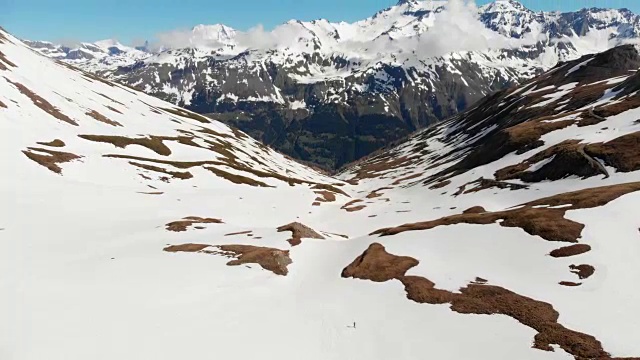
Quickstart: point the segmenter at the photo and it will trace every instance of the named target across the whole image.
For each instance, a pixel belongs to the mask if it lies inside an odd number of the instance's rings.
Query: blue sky
[[[0,0],[0,25],[21,38],[48,40],[61,42],[70,41],[93,41],[108,38],[116,38],[127,44],[141,42],[146,39],[153,40],[156,33],[177,29],[187,29],[198,24],[222,23],[238,29],[247,29],[259,24],[269,29],[290,19],[310,20],[324,18],[334,21],[354,21],[370,16],[379,10],[395,4],[398,0]],[[587,6],[614,7],[626,7],[640,13],[640,0],[520,0],[523,4],[534,10],[573,10]],[[486,3],[490,0],[476,0],[477,5]]]

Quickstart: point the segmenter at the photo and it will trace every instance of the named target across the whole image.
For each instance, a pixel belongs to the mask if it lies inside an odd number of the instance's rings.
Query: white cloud
[[[449,0],[443,11],[435,15],[433,25],[425,32],[417,36],[393,39],[383,36],[374,41],[368,40],[346,41],[334,44],[335,50],[353,53],[366,49],[374,53],[392,54],[410,49],[415,50],[419,57],[441,56],[455,51],[481,51],[491,49],[515,48],[524,45],[535,44],[539,39],[530,34],[523,39],[514,39],[503,36],[485,27],[478,17],[478,9],[472,0]],[[288,23],[267,32],[261,24],[247,31],[233,31],[230,39],[224,36],[229,29],[221,25],[199,26],[190,30],[175,30],[158,34],[154,48],[212,47],[217,48],[233,43],[237,52],[249,49],[269,49],[278,46],[282,48],[300,46],[298,42],[300,37],[309,37],[309,32],[294,23]],[[389,29],[379,29],[384,31]]]

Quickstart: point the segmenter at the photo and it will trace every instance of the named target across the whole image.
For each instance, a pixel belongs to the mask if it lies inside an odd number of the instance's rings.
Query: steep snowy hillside
[[[480,8],[465,5],[463,0],[439,1],[412,1],[403,1],[368,18],[354,23],[332,23],[325,20],[287,22],[268,32],[260,28],[240,32],[223,25],[198,25],[189,32],[176,31],[160,35],[159,51],[144,53],[137,51],[120,51],[114,56],[77,57],[76,52],[87,53],[81,48],[68,53],[69,61],[87,70],[144,90],[148,93],[203,114],[209,114],[292,156],[330,168],[335,168],[359,158],[413,131],[458,113],[488,94],[524,81],[562,61],[575,59],[586,54],[598,52],[639,37],[640,18],[627,10],[589,9],[567,13],[533,12],[514,0],[498,0]],[[45,46],[43,53],[52,51]]]
[[[228,126],[42,56],[0,29],[0,131],[4,152],[0,163],[6,174],[0,181],[0,273],[0,358],[14,360],[270,358],[285,359],[485,359],[602,359],[640,355],[639,290],[632,284],[640,277],[637,205],[640,201],[640,128],[639,57],[636,47],[628,46],[563,64],[522,86],[493,94],[468,112],[420,132],[400,144],[346,169],[334,179],[290,160]]]

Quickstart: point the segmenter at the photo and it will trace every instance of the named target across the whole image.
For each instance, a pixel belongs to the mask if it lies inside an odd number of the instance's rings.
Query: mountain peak
[[[487,13],[500,12],[527,12],[531,11],[523,5],[517,0],[496,0],[481,7],[480,8],[481,12]]]

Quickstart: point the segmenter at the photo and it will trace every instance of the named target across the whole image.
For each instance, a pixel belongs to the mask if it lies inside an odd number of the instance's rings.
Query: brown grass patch
[[[575,123],[575,120],[568,120],[552,122],[541,122],[546,118],[542,118],[538,120],[532,120],[521,123],[499,131],[491,135],[484,141],[476,147],[458,163],[428,178],[424,184],[430,184],[436,181],[443,181],[477,167],[483,165],[487,164],[502,158],[506,155],[513,152],[519,152],[523,153],[540,145],[540,137],[551,132],[565,128]]]
[[[444,180],[446,181],[441,181],[429,187],[429,189],[434,190],[442,188],[452,183],[451,182],[450,180]]]
[[[380,176],[382,172],[407,165],[411,163],[413,159],[406,156],[394,157],[387,154],[387,155],[375,158],[368,162],[363,162],[357,170],[355,175],[351,180],[361,180],[365,179],[376,178]]]
[[[577,275],[581,279],[586,279],[590,277],[595,273],[595,269],[593,266],[585,264],[581,264],[583,265],[572,265],[570,266],[571,272]]]
[[[463,214],[472,214],[485,213],[486,211],[483,207],[479,206],[476,206],[463,211]]]
[[[106,106],[106,108],[116,113],[121,114],[122,114],[122,112],[115,108],[110,106]]]
[[[364,201],[360,199],[356,199],[348,202],[341,207],[341,209],[345,209],[357,203],[363,202]]]
[[[349,195],[342,190],[333,185],[329,184],[314,183],[312,187],[311,188],[315,190],[325,190],[331,192],[335,194],[340,194],[349,197]],[[338,186],[342,186],[344,184],[337,184]]]
[[[111,120],[107,117],[101,114],[94,110],[84,113],[87,115],[95,119],[100,122],[116,127],[118,126],[122,127],[123,126],[119,123],[115,121]]]
[[[163,251],[168,252],[198,252],[203,250],[208,247],[210,247],[210,245],[199,244],[187,243],[189,244],[174,245],[164,248]]]
[[[379,282],[383,282],[403,276],[409,269],[418,265],[418,261],[410,257],[401,257],[389,254],[385,250],[383,245],[375,243],[370,245],[368,249],[343,270],[341,276],[344,278],[353,278],[364,279]]]
[[[253,186],[258,187],[273,187],[263,182],[254,179],[240,175],[230,173],[220,169],[212,167],[204,167],[208,170],[216,175],[236,184],[241,184]]]
[[[261,247],[245,245],[226,245],[216,246],[201,244],[185,244],[181,245],[174,245],[162,249],[167,252],[185,252],[200,253],[224,256],[230,258],[236,258],[227,263],[228,266],[236,266],[253,263],[258,264],[264,269],[272,272],[277,275],[287,276],[288,272],[288,265],[292,263],[290,256],[288,251],[272,248]],[[205,250],[208,248],[213,248],[218,250]]]
[[[101,93],[97,92],[94,91],[94,93],[98,94],[98,95],[103,97],[111,101],[120,105],[125,106],[123,103],[113,99],[112,98]],[[117,110],[116,112],[118,112]]]
[[[112,154],[102,155],[106,157],[144,161],[171,165],[175,167],[184,169],[206,165],[221,166],[226,166],[239,171],[246,172],[261,178],[271,178],[285,182],[292,186],[299,184],[308,184],[318,188],[349,196],[341,190],[332,185],[326,184],[322,184],[281,175],[277,173],[258,170],[237,162],[235,155],[228,150],[233,146],[229,143],[225,143],[224,145],[214,144],[218,147],[213,147],[208,149],[216,152],[225,157],[219,161],[218,160],[198,161],[173,161],[126,155]],[[205,169],[213,172],[217,175],[233,182],[238,181],[252,186],[273,187],[264,183],[244,176],[231,174],[223,170],[206,167]],[[164,140],[177,141],[186,145],[201,147],[194,143],[190,137],[178,137],[156,137],[157,139]]]
[[[176,232],[180,232],[187,231],[187,228],[196,224],[219,224],[223,223],[221,219],[207,218],[195,217],[185,217],[184,219],[166,224],[166,230]]]
[[[584,244],[577,244],[568,246],[553,250],[549,255],[555,258],[560,258],[574,256],[582,254],[587,252],[591,250],[591,246]]]
[[[235,266],[252,263],[258,264],[264,269],[272,272],[277,275],[287,276],[288,272],[288,267],[292,262],[288,250],[283,250],[272,248],[260,247],[245,245],[223,245],[218,247],[225,255],[229,254],[237,258],[227,263],[230,266]]]
[[[193,175],[189,172],[171,171],[160,167],[134,162],[129,162],[129,164],[133,165],[140,168],[151,171],[162,173],[169,175],[173,178],[180,179],[184,180],[193,178]]]
[[[48,142],[37,142],[37,144],[45,146],[54,147],[63,147],[67,145],[60,139],[55,139],[55,140]]]
[[[616,103],[605,105],[597,108],[598,114],[603,117],[608,117],[618,115],[626,111],[640,107],[640,96],[631,96],[624,99],[623,101]]]
[[[584,149],[585,153],[603,160],[606,164],[615,168],[621,172],[630,172],[640,170],[640,131],[622,136],[605,143],[597,143],[586,145]]]
[[[250,229],[249,231],[245,231],[230,233],[223,235],[225,236],[229,236],[242,235],[251,234],[252,232]]]
[[[515,190],[527,189],[530,187],[527,185],[518,184],[488,179],[480,178],[476,180],[468,183],[463,186],[465,186],[463,194],[467,194],[493,188]],[[465,190],[466,185],[474,185],[475,183],[475,187]]]
[[[389,254],[381,244],[372,244],[366,251],[343,270],[342,277],[352,277],[380,282],[396,279],[403,283],[408,299],[419,303],[434,304],[451,304],[452,311],[464,314],[495,315],[500,314],[508,316],[537,331],[532,347],[547,351],[554,351],[550,344],[555,344],[578,359],[610,358],[609,354],[604,351],[601,344],[595,337],[566,328],[558,323],[559,313],[549,304],[526,297],[500,287],[481,284],[470,284],[456,293],[436,288],[433,282],[423,277],[405,275],[408,270],[418,265],[417,259]]]
[[[78,135],[80,138],[91,141],[96,142],[108,143],[120,148],[125,148],[130,145],[137,145],[142,146],[160,155],[165,156],[171,155],[171,150],[162,142],[165,138],[153,136],[140,138],[130,138],[122,136],[106,135]]]
[[[202,123],[211,123],[211,121],[207,118],[203,116],[183,109],[175,108],[163,108],[161,109],[165,111],[177,116],[192,119]]]
[[[5,54],[0,51],[0,70],[8,70],[8,67],[17,67],[15,64],[6,58]]]
[[[64,163],[81,158],[82,157],[71,153],[54,151],[40,148],[34,148],[30,147],[26,150],[22,151],[28,158],[45,167],[51,171],[61,175],[62,169],[58,164]],[[44,154],[35,153],[34,151],[39,152]]]
[[[314,191],[315,194],[319,195],[321,195],[314,200],[317,202],[332,202],[336,201],[336,197],[335,194],[329,191],[323,190],[325,191]]]
[[[289,224],[278,227],[277,230],[279,232],[283,232],[290,231],[292,234],[292,239],[287,240],[292,246],[296,246],[301,244],[301,238],[324,239],[325,238],[314,230],[298,222],[294,222]]]
[[[568,140],[553,146],[541,152],[518,164],[506,167],[495,172],[495,176],[497,180],[518,179],[529,182],[536,182],[546,180],[558,180],[571,175],[579,176],[584,178],[599,175],[608,176],[607,170],[595,158],[602,159],[606,165],[613,167],[622,172],[628,172],[640,170],[640,132],[635,132],[617,138],[606,143],[581,144],[578,140]],[[527,171],[530,166],[553,156],[551,161],[534,172]]]
[[[363,210],[365,207],[366,209],[366,205],[360,205],[356,206],[347,208],[344,208],[345,211],[350,212],[355,212]]]
[[[414,179],[422,176],[424,174],[416,173],[415,174],[409,175],[405,177],[400,178],[394,181],[392,184],[394,186],[400,185],[402,183],[406,181]]]
[[[19,83],[11,81],[5,77],[6,81],[10,83],[16,87],[21,93],[29,98],[33,103],[36,106],[50,115],[63,122],[76,126],[78,126],[78,123],[61,112],[55,107],[43,98],[38,95],[29,89],[25,86]]]
[[[492,224],[501,219],[500,225],[504,227],[519,227],[531,235],[537,235],[548,241],[571,242],[577,242],[585,225],[564,218],[566,211],[570,210],[590,208],[602,206],[626,194],[640,190],[640,182],[636,182],[586,189],[557,195],[523,204],[522,207],[495,212],[473,213],[465,213],[444,217],[436,220],[407,224],[395,227],[376,230],[370,235],[391,236],[407,231],[427,230],[437,227],[464,223],[469,224]],[[570,205],[562,208],[554,208],[562,205]],[[545,205],[550,207],[536,207]]]
[[[393,189],[389,187],[384,187],[379,189],[374,190],[367,195],[366,198],[369,199],[377,198],[382,196],[383,195],[380,191]]]

